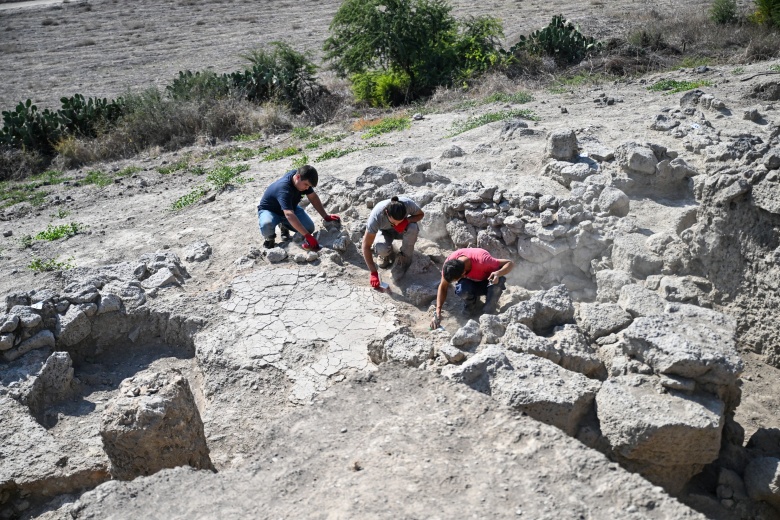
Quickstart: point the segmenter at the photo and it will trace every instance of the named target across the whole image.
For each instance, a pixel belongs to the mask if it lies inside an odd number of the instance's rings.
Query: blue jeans
[[[479,297],[487,295],[488,284],[487,280],[477,282],[466,278],[462,278],[455,284],[455,293],[468,304],[473,306],[478,301]]]
[[[258,210],[258,220],[261,233],[265,238],[270,238],[275,237],[276,231],[276,227],[281,224],[285,226],[292,231],[295,231],[288,221],[284,214],[280,215],[267,210]],[[307,214],[303,208],[296,206],[294,213],[300,222],[309,233],[313,233],[315,229],[315,224]]]

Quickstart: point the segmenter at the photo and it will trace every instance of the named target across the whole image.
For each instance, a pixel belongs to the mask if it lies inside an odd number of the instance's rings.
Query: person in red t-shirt
[[[449,284],[455,283],[456,294],[465,301],[467,313],[472,313],[477,310],[480,296],[487,296],[482,313],[495,314],[500,296],[505,288],[506,275],[512,270],[514,264],[511,260],[493,258],[486,250],[479,248],[465,248],[457,250],[450,255],[445,262],[442,271],[442,277],[438,288],[436,306],[431,326],[434,330],[440,325],[442,307],[447,296]]]

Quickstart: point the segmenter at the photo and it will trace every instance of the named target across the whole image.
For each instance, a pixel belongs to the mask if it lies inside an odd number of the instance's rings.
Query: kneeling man
[[[373,260],[372,247],[380,261],[379,267],[385,268],[395,263],[392,273],[394,278],[401,278],[406,272],[412,261],[413,249],[418,237],[419,229],[417,222],[423,219],[424,213],[412,199],[402,196],[395,196],[388,200],[382,201],[376,204],[368,219],[362,245],[363,256],[371,274],[370,281],[372,287],[378,287],[380,282],[376,265]],[[400,252],[396,255],[393,249],[392,242],[397,239],[401,240]],[[376,235],[382,232],[382,241],[375,243]]]

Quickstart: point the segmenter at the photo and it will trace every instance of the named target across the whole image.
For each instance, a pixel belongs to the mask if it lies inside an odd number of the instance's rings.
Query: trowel
[[[386,282],[381,281],[381,278],[377,272],[377,275],[380,281],[380,284],[375,289],[380,292],[385,292],[389,291],[390,287],[388,283]]]

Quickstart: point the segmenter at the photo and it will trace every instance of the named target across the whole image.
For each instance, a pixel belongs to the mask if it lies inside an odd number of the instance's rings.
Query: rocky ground
[[[230,161],[248,166],[243,182],[183,210],[171,211],[171,203],[205,181],[187,170],[162,175],[158,170],[183,160],[207,170],[218,163],[207,155],[233,145],[220,143],[66,172],[70,182],[47,187],[44,206],[17,205],[3,210],[0,246],[0,294],[8,295],[2,320],[0,514],[4,517],[88,518],[149,516],[322,517],[478,517],[778,518],[770,483],[777,478],[778,440],[777,297],[778,135],[770,63],[674,71],[630,81],[531,93],[535,100],[515,107],[533,110],[539,122],[492,123],[450,138],[453,123],[507,106],[501,103],[426,113],[408,129],[365,140],[347,124],[316,128],[319,135],[347,135],[322,149],[358,149],[348,155],[315,163],[322,177],[318,190],[327,208],[343,216],[343,226],[317,224],[324,251],[308,256],[293,242],[271,252],[262,251],[254,207],[265,186],[289,168],[291,159]],[[464,316],[453,293],[447,302],[442,331],[428,331],[429,308],[446,252],[472,243],[517,261],[496,317]],[[414,197],[426,213],[413,265],[403,280],[384,273],[390,292],[372,291],[359,250],[362,227],[372,204],[400,191]],[[3,94],[15,100],[26,88],[48,101],[74,80],[61,70],[50,86],[24,86],[18,72]],[[68,3],[63,9],[1,13],[0,24],[23,19],[35,33],[49,29],[40,19],[86,7]],[[147,78],[146,66],[116,59],[109,80],[89,83],[111,96],[133,70]],[[659,79],[706,80],[712,84],[693,94],[652,92],[646,88]],[[52,225],[74,222],[82,231],[68,239],[22,241]],[[143,54],[145,62],[165,82],[181,64]],[[37,274],[27,265],[45,257],[67,262],[76,268]],[[246,148],[307,144],[284,134],[239,145]],[[212,20],[237,19],[219,9],[247,9],[243,4],[223,3],[204,13]],[[100,169],[113,180],[105,187],[84,184],[87,171]],[[122,8],[116,4],[95,2],[83,18]],[[312,42],[329,17],[324,7],[321,22],[312,21]],[[548,14],[535,6],[524,19],[544,21]],[[173,13],[186,7],[198,13],[196,3],[171,4]],[[138,456],[138,447],[173,457]],[[111,55],[111,41],[96,44]],[[184,47],[171,37],[170,52]],[[496,3],[499,14],[515,5]]]

